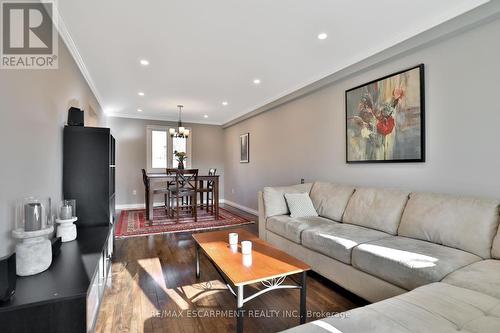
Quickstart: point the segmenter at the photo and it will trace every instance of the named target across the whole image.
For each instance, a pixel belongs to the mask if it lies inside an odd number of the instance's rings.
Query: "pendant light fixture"
[[[177,131],[174,127],[169,129],[169,133],[171,137],[182,138],[188,138],[190,133],[190,130],[184,127],[182,123],[182,114],[181,116],[183,105],[177,105],[177,106],[179,110],[179,118]]]

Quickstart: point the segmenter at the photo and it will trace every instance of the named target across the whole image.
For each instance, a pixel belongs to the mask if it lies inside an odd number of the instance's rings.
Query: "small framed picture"
[[[245,133],[245,134],[240,135],[240,163],[249,163],[249,133]]]

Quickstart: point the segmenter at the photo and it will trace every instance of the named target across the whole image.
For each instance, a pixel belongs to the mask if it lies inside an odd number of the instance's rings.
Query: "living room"
[[[0,71],[0,125],[2,164],[0,199],[0,332],[330,332],[500,332],[500,233],[499,228],[500,158],[496,147],[500,109],[494,98],[500,89],[500,2],[496,0],[391,1],[329,1],[217,2],[176,1],[148,4],[126,1],[2,1],[2,59]]]

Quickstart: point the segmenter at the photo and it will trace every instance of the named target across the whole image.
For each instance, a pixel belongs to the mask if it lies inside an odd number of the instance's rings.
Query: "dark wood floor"
[[[201,265],[201,278],[198,282],[195,277],[194,264],[194,244],[190,233],[173,234],[139,237],[117,240],[112,270],[112,287],[106,290],[96,326],[96,332],[234,332],[236,322],[233,311],[236,306],[236,300],[226,288],[217,272],[203,255]],[[245,305],[247,311],[252,310],[254,318],[245,318],[244,328],[245,332],[276,332],[298,325],[297,311],[299,304],[299,290],[276,290],[256,298]],[[345,311],[365,304],[362,300],[348,293],[313,272],[308,278],[307,309],[318,315]],[[224,207],[257,222],[257,217],[226,206]],[[242,227],[257,234],[257,223]],[[307,318],[310,322],[316,318]]]

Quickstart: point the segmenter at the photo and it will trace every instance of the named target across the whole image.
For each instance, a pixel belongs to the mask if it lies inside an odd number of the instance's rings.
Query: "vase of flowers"
[[[186,154],[187,153],[183,152],[174,151],[174,154],[176,159],[178,163],[178,169],[184,169],[184,162],[187,158]]]

